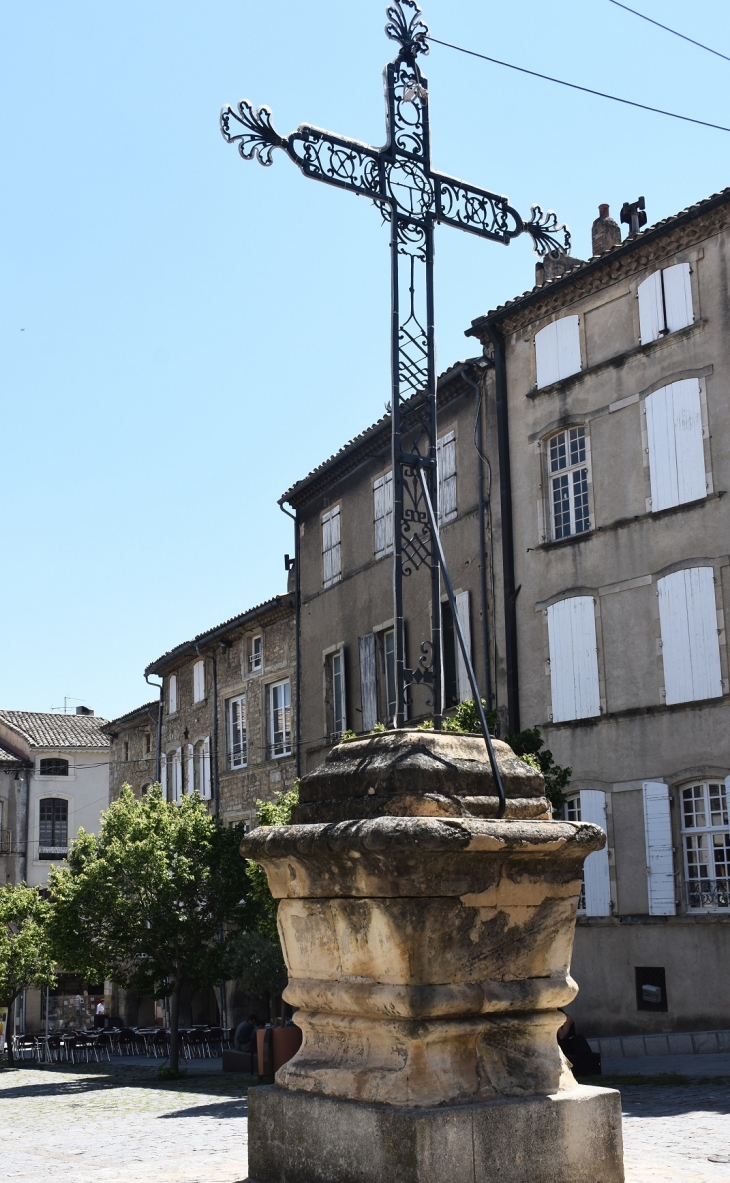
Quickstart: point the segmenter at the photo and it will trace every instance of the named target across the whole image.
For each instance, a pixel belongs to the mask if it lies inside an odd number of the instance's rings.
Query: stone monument
[[[303,778],[292,826],[259,827],[243,840],[241,853],[262,863],[279,906],[278,923],[290,979],[285,995],[304,1034],[301,1049],[276,1075],[276,1083],[249,1092],[249,1170],[252,1183],[600,1183],[623,1183],[620,1101],[617,1091],[577,1085],[555,1038],[564,1006],[578,993],[569,969],[583,861],[606,843],[602,829],[590,824],[553,821],[541,774],[517,758],[505,743],[494,742],[508,805],[502,819],[483,737],[403,728],[339,744],[319,769]]]

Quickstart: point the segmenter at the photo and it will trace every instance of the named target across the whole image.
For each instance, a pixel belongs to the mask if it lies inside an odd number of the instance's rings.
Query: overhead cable
[[[727,61],[730,61],[730,57],[689,37],[622,3],[618,0],[608,0],[613,4],[670,33]]]
[[[586,93],[621,103],[626,105],[716,130],[730,132],[730,127],[719,125],[654,107],[562,80],[522,67],[429,36],[429,41],[504,67]]]

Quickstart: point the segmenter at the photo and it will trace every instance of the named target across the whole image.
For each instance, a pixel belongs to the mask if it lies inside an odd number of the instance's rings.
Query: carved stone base
[[[450,1105],[428,1108],[366,1104],[280,1088],[274,1085],[249,1090],[249,1183],[498,1183],[623,1183],[620,1094],[613,1090],[581,1086],[554,1095],[503,1099],[475,1105]]]

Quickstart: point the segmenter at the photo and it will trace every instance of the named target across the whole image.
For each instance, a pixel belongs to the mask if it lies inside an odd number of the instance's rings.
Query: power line
[[[429,41],[510,69],[573,89],[654,113],[661,114],[678,120],[730,133],[730,127],[719,125],[661,109],[562,80],[479,53],[441,40],[430,36]]]
[[[730,57],[687,36],[620,2],[620,0],[610,0],[610,2],[630,13],[637,16],[670,33],[727,61],[730,61]]]

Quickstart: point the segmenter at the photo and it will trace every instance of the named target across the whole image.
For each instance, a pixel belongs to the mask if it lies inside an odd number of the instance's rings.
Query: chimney
[[[76,706],[75,711],[76,715],[87,716],[94,716],[94,710],[89,708],[85,706]]]
[[[592,224],[592,251],[594,256],[602,253],[621,242],[621,229],[614,219],[609,216],[609,204],[599,204],[599,216]]]

